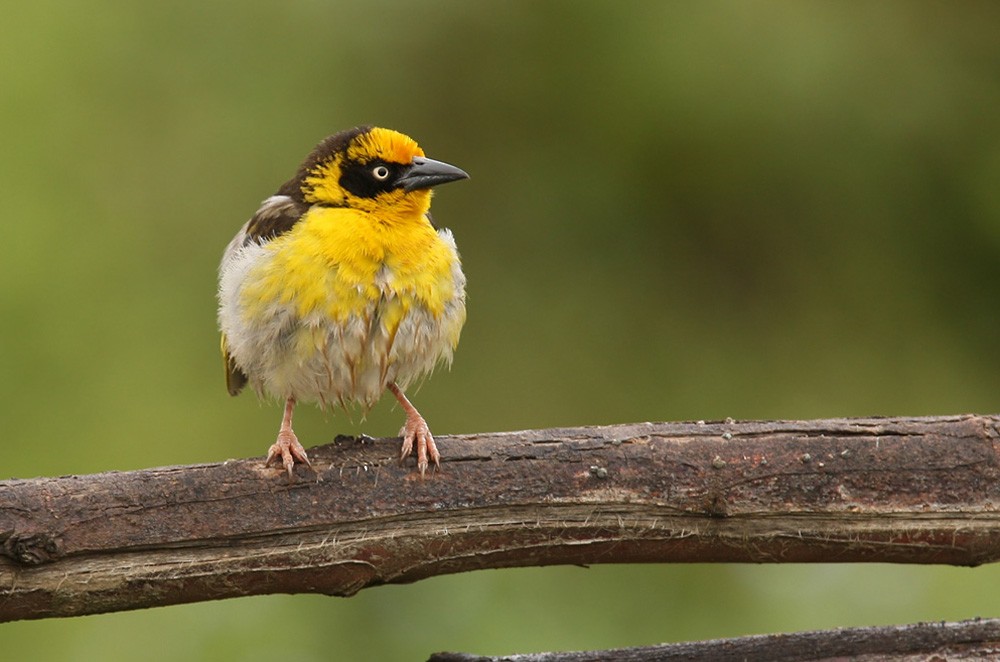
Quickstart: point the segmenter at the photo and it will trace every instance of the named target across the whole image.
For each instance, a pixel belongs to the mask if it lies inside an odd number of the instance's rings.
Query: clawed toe
[[[283,430],[278,436],[277,440],[269,449],[265,462],[265,466],[270,466],[279,462],[283,465],[289,477],[293,477],[294,464],[299,463],[311,467],[306,451],[292,432]]]
[[[290,479],[294,477],[293,473],[296,462],[312,467],[305,450],[298,440],[292,429],[292,416],[295,403],[295,399],[290,397],[286,401],[284,415],[276,442],[269,448],[265,463],[265,468],[279,461],[284,467]]]
[[[408,417],[407,422],[401,430],[400,435],[403,439],[400,457],[401,462],[413,453],[414,445],[416,449],[417,467],[421,475],[424,476],[429,466],[429,462],[433,462],[436,468],[440,468],[440,456],[432,435],[426,422],[420,415],[414,417]]]
[[[387,387],[394,395],[403,408],[406,414],[406,421],[400,432],[403,441],[400,456],[401,463],[411,454],[416,445],[417,467],[421,476],[424,476],[429,465],[429,461],[433,461],[436,468],[440,468],[440,456],[435,444],[433,437],[425,420],[408,400],[397,384],[391,382]]]

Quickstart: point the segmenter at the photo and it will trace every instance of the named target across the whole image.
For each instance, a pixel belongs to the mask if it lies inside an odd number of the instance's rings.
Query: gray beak
[[[437,185],[461,179],[469,178],[468,174],[460,168],[449,164],[424,157],[414,157],[410,166],[397,180],[396,184],[407,191],[430,188]]]

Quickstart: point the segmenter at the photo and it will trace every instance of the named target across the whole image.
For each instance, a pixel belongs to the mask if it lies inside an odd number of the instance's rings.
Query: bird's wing
[[[226,337],[222,333],[221,340],[221,350],[223,358],[226,384],[228,393],[233,396],[238,395],[244,387],[248,381],[248,377],[236,364],[234,360],[228,351]]]
[[[252,242],[264,243],[290,230],[302,217],[307,210],[308,206],[285,195],[274,195],[264,200],[258,210],[251,218],[237,233],[233,239],[225,249],[219,270],[224,270],[229,261],[238,250]]]
[[[288,231],[301,219],[308,207],[287,195],[274,195],[264,200],[255,214],[238,232],[225,249],[220,265],[220,273],[224,271],[230,262],[240,249],[251,243],[264,243]],[[228,351],[225,335],[221,339],[221,348],[224,364],[227,389],[230,395],[237,395],[247,383],[248,377],[235,362]]]

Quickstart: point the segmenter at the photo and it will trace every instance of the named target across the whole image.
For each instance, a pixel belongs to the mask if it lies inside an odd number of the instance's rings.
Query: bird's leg
[[[292,415],[295,404],[295,398],[287,398],[283,418],[276,442],[269,449],[265,463],[266,467],[280,460],[291,479],[293,476],[293,468],[296,461],[311,467],[305,450],[298,440],[292,429]]]
[[[393,382],[387,386],[403,408],[406,415],[406,421],[400,432],[403,441],[401,450],[400,461],[404,460],[412,453],[414,444],[416,445],[417,467],[421,475],[424,475],[429,465],[429,460],[433,462],[436,467],[440,468],[440,456],[426,421],[409,401],[399,387]]]

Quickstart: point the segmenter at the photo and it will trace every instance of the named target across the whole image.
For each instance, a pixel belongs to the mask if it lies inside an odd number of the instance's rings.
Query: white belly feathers
[[[357,403],[367,408],[375,404],[391,381],[405,389],[408,384],[432,371],[439,362],[450,363],[465,316],[465,280],[451,233],[444,228],[437,233],[454,255],[452,270],[454,293],[439,316],[393,287],[394,274],[384,265],[375,278],[381,297],[339,323],[319,311],[299,318],[292,303],[271,302],[260,315],[248,316],[241,301],[243,285],[263,261],[271,259],[274,252],[255,242],[229,250],[220,268],[219,319],[229,353],[249,379],[249,384],[261,395],[315,402],[323,406]],[[388,327],[386,319],[396,317],[400,321],[395,329]],[[402,307],[401,296],[406,298],[408,305]]]

